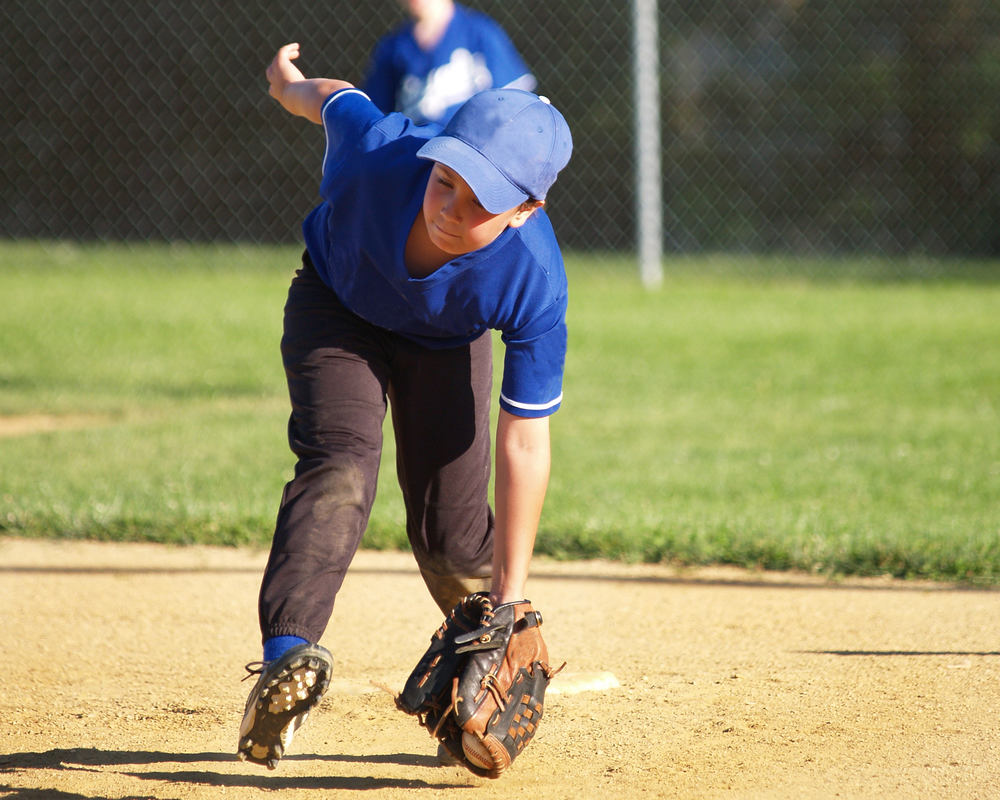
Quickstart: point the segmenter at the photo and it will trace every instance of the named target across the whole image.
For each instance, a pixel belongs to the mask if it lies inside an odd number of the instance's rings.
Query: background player
[[[400,0],[410,19],[378,41],[374,49],[367,76],[361,87],[382,112],[399,111],[419,124],[430,122],[445,124],[459,106],[477,92],[496,87],[517,88],[532,91],[538,84],[503,28],[489,16],[448,0]]]

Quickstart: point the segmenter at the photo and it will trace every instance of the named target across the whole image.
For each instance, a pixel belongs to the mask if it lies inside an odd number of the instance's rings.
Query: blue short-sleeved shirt
[[[453,17],[440,41],[430,50],[422,50],[413,36],[414,21],[408,21],[376,43],[365,82],[361,87],[383,112],[399,111],[420,124],[433,122],[444,125],[461,105],[475,93],[492,88],[516,88],[533,91],[537,83],[503,28],[488,15],[456,4]]]
[[[509,413],[523,417],[545,417],[560,407],[566,344],[567,283],[562,257],[550,223],[543,210],[537,209],[521,228],[508,228],[484,248],[455,258],[425,278],[413,278],[403,261],[407,237],[420,210],[433,163],[416,157],[417,150],[441,129],[435,125],[417,126],[400,113],[384,116],[363,92],[351,88],[329,96],[321,110],[326,139],[320,194],[323,200],[302,223],[306,246],[321,278],[350,310],[368,321],[433,349],[466,345],[487,330],[500,330],[505,352],[500,404]]]

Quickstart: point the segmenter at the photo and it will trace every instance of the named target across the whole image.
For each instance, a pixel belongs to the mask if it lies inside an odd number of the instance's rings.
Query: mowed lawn
[[[843,574],[888,574],[992,584],[1000,580],[1000,267],[995,263],[799,261],[710,257],[667,260],[664,284],[655,290],[640,286],[634,265],[624,258],[570,256],[570,345],[562,408],[553,418],[553,470],[537,550],[555,556],[741,565]],[[267,545],[282,486],[293,466],[285,440],[287,405],[278,348],[285,291],[298,260],[298,248],[125,245],[79,246],[5,242],[0,251],[0,534]],[[388,426],[381,485],[366,544],[372,547],[406,546]],[[496,339],[497,371],[502,369],[503,345]]]

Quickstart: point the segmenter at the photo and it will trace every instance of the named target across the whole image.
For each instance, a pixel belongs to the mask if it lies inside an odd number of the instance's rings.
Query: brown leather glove
[[[526,601],[504,604],[494,609],[485,593],[475,593],[458,604],[432,638],[431,644],[396,699],[397,708],[419,717],[420,723],[472,772],[483,777],[499,778],[535,735],[543,713],[545,691],[551,678],[559,671],[549,668],[547,649],[540,632],[543,617]],[[463,746],[463,734],[480,754],[471,761]]]

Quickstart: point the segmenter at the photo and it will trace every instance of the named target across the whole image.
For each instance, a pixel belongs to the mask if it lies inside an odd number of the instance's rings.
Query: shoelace
[[[245,665],[245,669],[248,674],[241,679],[241,682],[244,682],[252,677],[261,675],[269,662],[260,661],[258,662],[251,662]]]

